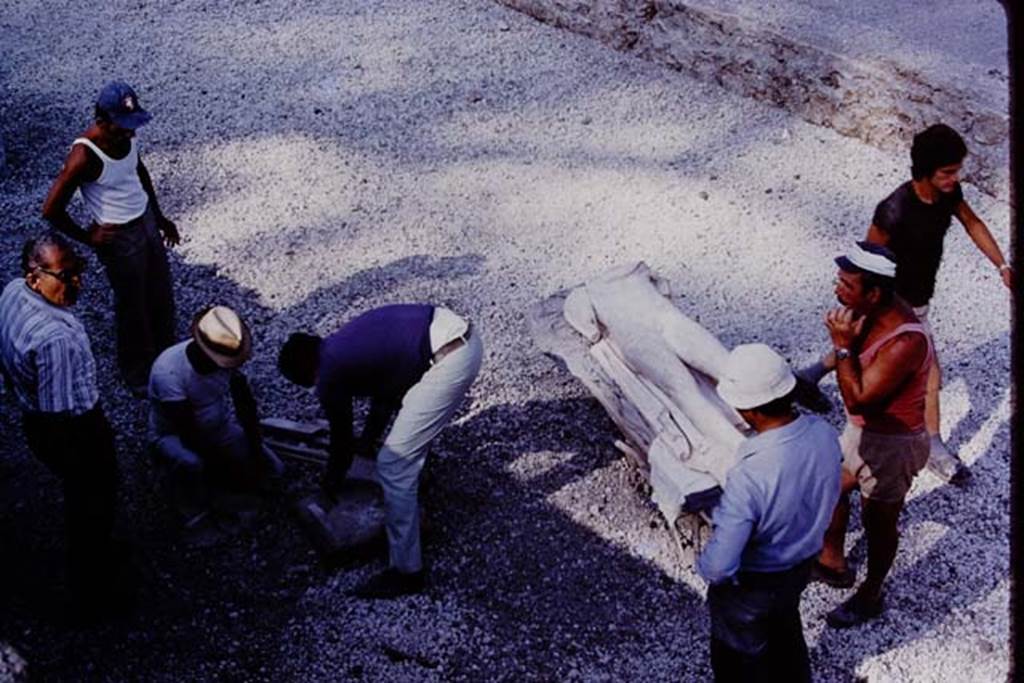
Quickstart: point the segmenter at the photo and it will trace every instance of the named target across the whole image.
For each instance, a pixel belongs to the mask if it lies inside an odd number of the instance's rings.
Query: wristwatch
[[[839,347],[834,350],[836,361],[841,361],[847,359],[851,356],[850,352],[847,348]]]

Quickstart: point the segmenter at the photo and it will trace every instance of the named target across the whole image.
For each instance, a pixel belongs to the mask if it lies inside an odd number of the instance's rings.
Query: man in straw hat
[[[711,659],[716,681],[778,680],[810,681],[810,669],[798,606],[839,494],[841,454],[834,429],[818,417],[795,413],[792,403],[796,380],[784,358],[764,344],[746,344],[732,349],[716,390],[723,400],[735,408],[756,433],[740,445],[736,465],[730,470],[720,501],[713,514],[713,535],[696,568],[709,583],[708,600],[711,617]]]
[[[231,308],[217,305],[201,310],[192,321],[192,338],[167,348],[154,362],[149,383],[151,440],[160,462],[165,466],[177,505],[192,523],[206,516],[211,491],[253,492],[259,490],[271,476],[280,472],[282,465],[262,444],[256,405],[246,378],[240,368],[251,355],[251,335],[247,326]],[[229,394],[234,404],[234,416],[228,405]]]
[[[856,581],[843,552],[850,507],[848,494],[855,489],[860,491],[862,520],[868,547],[867,576],[855,594],[827,615],[828,625],[837,628],[853,626],[880,615],[883,610],[882,585],[897,553],[899,513],[915,476],[929,460],[929,439],[925,421],[925,396],[933,353],[929,334],[913,312],[895,293],[896,262],[889,249],[866,241],[856,243],[849,253],[835,259],[838,266],[835,293],[842,307],[829,311],[825,321],[834,347],[837,381],[849,419],[839,441],[843,452],[842,492],[826,535],[824,548],[814,569],[815,578],[835,587],[850,588]]]

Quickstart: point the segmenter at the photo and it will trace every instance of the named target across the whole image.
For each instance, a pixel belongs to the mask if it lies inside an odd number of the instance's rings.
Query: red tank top
[[[925,429],[925,398],[929,371],[933,356],[932,342],[924,326],[919,323],[903,323],[859,354],[858,358],[862,369],[870,365],[883,345],[897,336],[907,332],[915,332],[924,335],[927,343],[927,354],[918,370],[908,377],[886,402],[882,403],[866,415],[849,415],[850,422],[869,431],[888,433],[911,433]]]

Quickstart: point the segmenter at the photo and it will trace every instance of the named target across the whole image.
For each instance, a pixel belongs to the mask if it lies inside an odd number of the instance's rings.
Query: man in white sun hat
[[[867,576],[855,594],[827,615],[828,625],[837,628],[853,626],[880,615],[883,610],[882,587],[898,548],[898,517],[915,476],[929,460],[929,439],[925,423],[925,396],[933,352],[928,332],[906,303],[895,295],[896,260],[888,248],[864,241],[856,243],[849,253],[836,259],[838,269],[835,292],[842,307],[827,312],[825,321],[834,347],[837,381],[849,420],[840,439],[843,456],[842,491],[815,570],[815,578],[835,587],[851,587],[856,580],[844,556],[844,543],[849,515],[849,493],[855,489],[860,491],[862,521],[868,545]]]
[[[166,467],[176,506],[190,520],[205,514],[212,490],[250,493],[261,489],[270,477],[281,472],[281,462],[262,445],[256,405],[246,378],[240,368],[252,354],[250,330],[233,310],[225,306],[212,306],[195,315],[192,325],[192,338],[167,348],[154,362],[149,382],[151,439],[157,459]],[[229,394],[234,404],[234,415],[228,405]]]
[[[795,413],[792,402],[796,380],[784,358],[764,344],[746,344],[732,349],[717,388],[720,398],[735,408],[756,433],[739,446],[736,465],[730,470],[720,502],[713,512],[713,536],[697,563],[698,572],[709,582],[708,601],[711,617],[711,659],[716,681],[751,680],[810,681],[809,661],[799,613],[800,599],[839,495],[841,455],[835,430],[819,417]]]

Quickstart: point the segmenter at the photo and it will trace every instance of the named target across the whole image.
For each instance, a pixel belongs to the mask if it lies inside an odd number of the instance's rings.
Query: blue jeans
[[[800,597],[809,580],[813,557],[787,570],[769,573],[753,572],[739,572],[736,583],[715,584],[708,588],[708,602],[711,618],[711,662],[716,682],[786,681],[797,682],[811,680],[807,648],[804,640],[799,610]]]
[[[252,492],[260,487],[267,479],[280,475],[284,467],[279,458],[264,445],[261,453],[253,453],[245,432],[237,422],[228,421],[215,432],[205,434],[206,442],[198,449],[189,448],[178,435],[169,434],[156,437],[151,444],[153,453],[169,487],[174,507],[188,517],[206,509],[212,496],[224,491]]]

